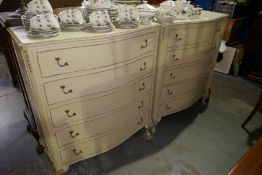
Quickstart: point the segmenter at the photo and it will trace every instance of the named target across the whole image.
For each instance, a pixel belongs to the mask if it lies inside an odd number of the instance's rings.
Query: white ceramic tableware
[[[27,4],[28,10],[30,13],[35,14],[49,13],[53,13],[53,12],[52,8],[48,0],[33,0],[31,1]]]
[[[70,10],[65,10],[59,13],[58,16],[60,20],[62,23],[75,24],[81,24],[85,23],[85,21],[83,17],[82,12],[81,13],[80,9],[68,9]]]
[[[150,25],[153,19],[154,15],[154,13],[146,12],[139,12],[140,18],[140,23],[143,25]]]
[[[40,14],[31,18],[30,21],[30,27],[32,31],[51,31],[53,29],[58,29],[58,30],[60,29],[59,24],[56,18],[53,14],[47,13],[49,14]]]
[[[156,8],[151,5],[146,2],[148,1],[143,1],[143,3],[136,6],[136,8],[137,8],[139,12],[146,12],[155,14],[156,12]]]

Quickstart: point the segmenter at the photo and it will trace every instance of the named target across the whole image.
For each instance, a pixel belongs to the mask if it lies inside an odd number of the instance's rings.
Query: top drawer
[[[215,26],[213,25],[206,25],[208,26],[190,28],[178,29],[176,29],[168,31],[167,37],[168,43],[168,47],[174,47],[186,45],[191,45],[208,41],[213,40],[213,38],[215,30]]]
[[[47,77],[62,74],[79,71],[91,69],[99,68],[119,63],[146,53],[154,51],[156,47],[156,31],[148,34],[136,36],[135,37],[103,44],[99,44],[87,46],[55,50],[42,52],[37,53],[37,56],[42,77]]]

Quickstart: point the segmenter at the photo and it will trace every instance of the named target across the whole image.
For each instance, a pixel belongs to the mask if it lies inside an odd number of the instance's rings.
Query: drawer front
[[[80,144],[75,145],[65,149],[60,152],[61,156],[61,158],[64,164],[68,164],[81,160],[92,157],[107,151],[117,146],[126,140],[130,137],[136,132],[140,129],[148,124],[149,117],[150,113],[148,111],[141,114],[140,114],[135,117],[126,124],[123,126],[114,130],[113,130],[105,135],[97,137],[98,138],[92,139],[91,139]]]
[[[197,64],[184,67],[179,68],[175,68],[171,70],[165,71],[164,74],[164,84],[171,84],[175,83],[189,79],[193,78],[191,77],[196,77],[201,75],[209,70],[209,62],[202,62],[199,64]],[[211,60],[210,58],[209,61]]]
[[[136,79],[145,74],[153,71],[153,56],[152,56],[134,62],[118,68],[94,74],[87,75],[70,78],[68,79],[64,79],[47,83],[44,84],[48,104],[52,104],[66,100],[83,96],[101,92],[108,91],[113,89],[124,85],[131,81]]]
[[[61,147],[75,142],[80,140],[94,137],[105,133],[109,131],[118,127],[120,127],[136,114],[143,111],[151,106],[151,101],[150,96],[145,96],[147,97],[140,98],[132,102],[123,109],[119,111],[112,114],[108,114],[107,116],[103,117],[77,125],[69,127],[60,131],[56,132],[56,138],[59,146]]]
[[[54,127],[57,127],[68,124],[72,122],[86,118],[92,119],[97,118],[97,116],[101,114],[105,114],[122,106],[126,105],[136,98],[150,92],[152,89],[152,76],[148,77],[148,78],[136,81],[136,82],[129,85],[120,90],[113,93],[96,98],[90,99],[83,101],[59,107],[51,110],[51,117]]]
[[[193,45],[199,43],[206,42],[212,40],[213,40],[213,38],[215,30],[215,25],[210,25],[202,27],[188,28],[172,30],[168,31],[168,47],[174,47],[186,45]]]
[[[186,81],[180,83],[176,83],[172,85],[162,88],[161,93],[161,98],[159,99],[163,100],[174,97],[183,96],[192,92],[193,91],[204,91],[204,90],[208,76],[207,74],[202,74],[202,75],[189,79]]]
[[[173,98],[172,100],[165,102],[163,102],[160,106],[160,112],[161,116],[163,116],[172,113],[180,111],[185,109],[191,106],[198,100],[203,96],[203,92],[201,91],[194,91],[186,96],[178,98]]]
[[[155,50],[156,46],[156,34],[155,32],[147,34],[124,40],[120,41],[113,42],[105,44],[100,44],[88,46],[72,48],[63,49],[37,53],[37,55],[42,76],[45,77],[62,74],[84,70],[99,68],[111,65],[122,62],[129,59],[134,58],[145,53],[151,52]]]
[[[167,67],[184,64],[191,63],[197,61],[198,61],[204,58],[208,55],[210,54],[212,46],[212,42],[208,42],[207,44],[204,44],[198,47],[191,48],[185,49],[177,49],[173,51],[171,51],[166,54],[166,58],[165,62],[166,66]]]

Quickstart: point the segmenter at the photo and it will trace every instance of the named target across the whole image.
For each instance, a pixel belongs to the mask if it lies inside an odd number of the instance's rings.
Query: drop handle
[[[72,150],[75,155],[78,155],[82,153],[82,150],[77,151],[77,149],[74,149]]]
[[[61,67],[69,66],[68,62],[66,62],[62,63],[64,64],[60,63],[61,58],[57,57],[54,59],[56,60],[58,65]]]
[[[173,74],[175,73],[170,73],[170,77],[173,79],[175,79],[177,77]]]
[[[143,118],[141,116],[140,119],[137,123],[137,126],[143,123]]]
[[[141,49],[147,48],[148,46],[148,40],[146,39],[144,40],[145,44],[143,45],[141,45]]]
[[[66,94],[73,93],[72,89],[70,89],[67,91],[65,91],[66,86],[60,86],[60,87],[62,90],[64,94]]]
[[[176,37],[177,41],[181,41],[182,38],[178,36],[180,35],[178,34],[176,34]]]
[[[166,107],[165,105],[166,110],[170,110],[171,108],[172,107],[167,104]]]
[[[72,118],[70,117],[76,116],[76,113],[72,113],[70,116],[69,112],[70,114],[70,110],[65,110],[65,112],[67,116],[67,117]]]
[[[173,93],[174,92],[168,89],[167,92],[168,95],[172,95]]]
[[[138,109],[142,109],[144,106],[144,101],[142,101],[141,101],[139,106],[138,104]]]
[[[75,133],[73,132],[75,131],[69,131],[70,136],[73,138],[74,138],[80,135],[79,132]]]
[[[145,83],[142,83],[142,87],[139,88],[139,91],[143,91],[145,88]]]
[[[146,63],[145,61],[143,64],[143,67],[140,68],[140,71],[142,71],[146,69],[147,68]]]
[[[180,58],[176,57],[175,53],[172,58],[173,58],[173,61],[178,61],[179,59]]]

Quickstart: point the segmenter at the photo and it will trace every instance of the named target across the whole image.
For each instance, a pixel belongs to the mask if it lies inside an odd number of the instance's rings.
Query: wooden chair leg
[[[261,108],[262,104],[262,91],[260,95],[260,96],[255,106],[250,114],[247,118],[242,124],[241,126],[244,128],[245,126],[253,117]]]

